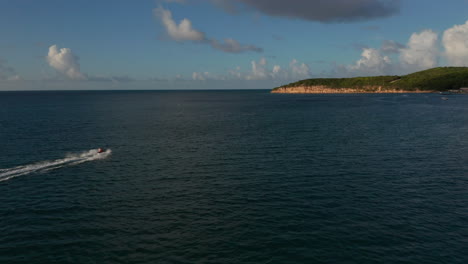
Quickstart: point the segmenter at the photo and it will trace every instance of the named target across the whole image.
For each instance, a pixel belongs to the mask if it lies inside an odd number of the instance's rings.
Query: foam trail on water
[[[98,153],[98,149],[93,149],[88,151],[79,153],[72,154],[68,154],[65,158],[61,159],[45,161],[4,169],[0,169],[0,182],[4,181],[20,176],[32,173],[37,173],[49,171],[60,168],[64,167],[77,165],[85,162],[107,158],[111,154],[111,150],[109,149],[102,153]]]

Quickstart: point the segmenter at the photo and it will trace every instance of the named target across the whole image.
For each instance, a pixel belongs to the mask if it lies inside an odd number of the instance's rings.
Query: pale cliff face
[[[368,86],[361,88],[335,88],[324,86],[300,86],[296,87],[283,87],[273,90],[272,93],[276,93],[299,94],[331,94],[344,93],[342,94],[349,93],[429,93],[433,91],[421,91],[417,90],[415,91],[411,91],[391,89],[384,89],[380,86]]]

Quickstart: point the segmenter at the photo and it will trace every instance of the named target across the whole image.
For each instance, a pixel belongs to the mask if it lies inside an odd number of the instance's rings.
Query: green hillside
[[[362,88],[370,86],[382,86],[382,88],[412,91],[418,90],[427,91],[444,91],[452,89],[458,89],[462,87],[468,87],[468,67],[439,67],[402,76],[386,76],[366,77],[344,78],[325,78],[309,79],[303,80],[282,86],[274,89],[303,86],[316,86],[321,85],[336,89],[343,88]]]

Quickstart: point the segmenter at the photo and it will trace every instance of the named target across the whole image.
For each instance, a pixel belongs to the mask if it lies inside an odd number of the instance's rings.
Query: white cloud
[[[195,72],[193,72],[192,77],[193,80],[202,80],[200,81],[206,80],[206,79],[203,73]]]
[[[275,65],[272,70],[269,69],[267,60],[264,58],[262,58],[258,60],[260,61],[251,61],[251,71],[247,74],[245,76],[241,76],[242,79],[249,80],[268,80],[277,79],[284,75],[279,65]]]
[[[267,80],[272,81],[286,81],[309,78],[311,77],[309,66],[305,63],[301,63],[296,60],[292,60],[288,67],[283,68],[279,65],[270,66],[266,58],[261,57],[258,61],[254,60],[250,62],[250,67],[248,70],[244,71],[238,66],[223,73],[216,74],[209,72],[193,72],[191,78],[193,80],[199,81],[212,80],[236,80],[259,81]]]
[[[388,40],[384,41],[380,49],[368,48],[363,48],[360,59],[354,65],[336,65],[331,75],[333,76],[340,77],[380,75],[405,74],[416,71],[423,70],[438,66],[439,50],[438,34],[431,30],[425,30],[420,32],[414,33],[410,37],[406,46],[394,41]],[[390,57],[391,55],[398,59],[395,64]]]
[[[362,49],[361,58],[352,65],[336,65],[331,75],[338,77],[344,77],[359,76],[405,74],[416,71],[423,70],[437,66],[439,54],[438,45],[438,34],[431,30],[425,30],[411,35],[406,46],[397,42],[390,40],[385,40],[379,49],[371,48],[366,47]],[[394,64],[391,57],[396,59]]]
[[[292,79],[304,79],[309,78],[311,77],[311,73],[310,69],[308,65],[304,63],[300,63],[295,59],[293,59],[290,63],[290,74]]]
[[[256,61],[251,61],[252,69],[252,73],[248,76],[247,77],[248,80],[260,80],[267,79],[269,78],[269,74],[267,69],[266,67],[267,63],[265,58],[261,58],[258,62]]]
[[[289,63],[289,67],[283,68],[279,65],[274,65],[271,70],[266,59],[262,58],[258,61],[251,61],[251,72],[241,77],[242,79],[251,80],[287,80],[306,79],[311,77],[311,72],[309,67],[306,63],[301,63],[294,59]]]
[[[192,25],[192,23],[189,19],[185,18],[178,24],[176,22],[173,18],[171,11],[167,10],[162,7],[158,7],[153,10],[154,16],[160,19],[162,24],[163,24],[168,35],[171,39],[180,42],[191,41],[203,44],[208,44],[213,48],[224,52],[231,53],[238,53],[251,51],[256,52],[262,52],[263,49],[253,45],[240,44],[237,40],[231,38],[227,38],[222,41],[217,40],[212,38],[208,38],[204,33],[196,29]]]
[[[155,16],[160,18],[162,23],[165,27],[168,34],[173,40],[180,41],[202,41],[206,39],[204,33],[197,30],[192,27],[191,21],[185,18],[178,24],[174,20],[170,11],[160,7],[154,9],[153,12]]]
[[[442,41],[445,49],[445,54],[449,63],[454,66],[468,66],[468,20],[465,24],[461,25],[456,25],[448,29],[444,32]]]
[[[400,57],[400,61],[403,67],[412,70],[422,70],[434,67],[437,65],[439,52],[438,51],[438,34],[431,30],[425,30],[419,33],[413,33],[408,42],[407,48],[401,49]]]
[[[281,67],[279,65],[275,65],[273,68],[273,73],[276,74],[280,73],[281,71]]]
[[[79,58],[72,53],[71,49],[67,48],[58,49],[57,45],[53,45],[49,47],[49,51],[46,59],[50,66],[62,74],[73,80],[85,80],[88,78],[84,74],[80,72]]]
[[[335,67],[333,76],[334,74],[337,77],[366,76],[371,75],[382,75],[391,73],[393,71],[393,67],[391,59],[387,56],[383,55],[380,50],[375,49],[371,48],[363,48],[360,59],[356,63],[352,65],[339,65]]]

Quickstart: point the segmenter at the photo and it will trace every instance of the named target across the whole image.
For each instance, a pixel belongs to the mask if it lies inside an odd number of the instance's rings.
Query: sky
[[[0,90],[161,89],[270,89],[276,86],[307,78],[400,75],[439,66],[468,66],[468,0],[287,0],[103,0],[99,1],[83,0],[0,0]]]

